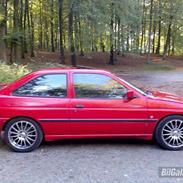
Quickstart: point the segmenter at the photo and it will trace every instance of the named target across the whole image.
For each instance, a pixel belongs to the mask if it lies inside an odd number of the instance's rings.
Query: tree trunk
[[[152,24],[152,18],[153,4],[153,0],[151,0],[150,9],[150,20],[149,29],[148,44],[148,48],[147,63],[151,62],[150,61],[151,47],[151,38]]]
[[[168,49],[170,44],[171,34],[171,29],[172,25],[173,17],[174,16],[170,15],[170,20],[167,33],[165,46],[164,47],[163,58],[161,59],[165,60],[168,53]]]
[[[2,20],[0,22],[0,60],[2,60],[6,62],[7,62],[6,51],[6,42],[4,38],[4,37],[6,34],[6,14],[5,16],[6,12],[6,0],[0,0],[0,5],[2,8],[2,13],[4,16]]]
[[[45,46],[47,51],[50,51],[50,47],[49,44],[50,46],[49,41],[50,41],[49,38],[49,33],[48,31],[49,27],[48,23],[49,25],[49,23],[47,19],[45,19],[45,27],[44,32]]]
[[[162,30],[161,26],[161,22],[162,20],[161,15],[162,7],[161,0],[159,0],[159,14],[158,27],[158,42],[156,50],[156,54],[160,55],[158,54],[160,54],[161,40],[161,28]]]
[[[142,19],[142,31],[141,29],[142,33],[140,47],[140,52],[142,55],[143,49],[144,38],[145,32],[145,27],[146,15],[145,17],[146,13],[145,4],[145,0],[143,2],[143,6]]]
[[[28,52],[27,47],[27,39],[26,35],[27,27],[26,26],[27,16],[28,12],[27,14],[28,6],[27,8],[28,5],[26,0],[25,3],[24,14],[23,29],[23,35],[24,39],[23,40],[24,44],[23,42],[24,53],[27,53]]]
[[[51,8],[50,13],[51,13],[50,17],[51,21],[50,20],[51,32],[51,48],[52,52],[55,52],[54,41],[54,18],[53,20],[54,16],[54,6],[53,2],[54,4],[53,0],[51,0]]]
[[[82,34],[81,21],[80,14],[79,17],[79,21],[78,19],[79,23],[78,21],[79,25],[79,35],[80,49],[80,56],[84,56],[83,45],[83,38]]]
[[[124,56],[125,56],[124,53],[124,49],[125,51],[124,47],[125,43],[124,42],[124,25],[121,25],[121,35],[120,33],[121,39],[120,37],[121,41],[121,55]]]
[[[129,52],[129,44],[130,46],[129,40],[130,36],[129,35],[129,30],[127,28],[128,31],[126,39],[126,44],[127,42],[126,47],[126,51]]]
[[[33,14],[32,9],[32,5],[31,3],[30,16],[30,21],[31,25],[30,23],[31,31],[31,57],[35,57],[34,48],[34,27]]]
[[[118,34],[117,38],[118,42],[118,44],[117,48],[118,46],[117,51],[117,55],[120,55],[120,52],[121,48],[120,50],[121,44],[120,43],[121,39],[120,32],[121,31],[120,28],[121,28],[120,21],[120,17],[118,17]]]
[[[17,61],[17,43],[18,41],[17,36],[16,38],[14,34],[13,37],[11,41],[11,51],[10,56],[11,54],[10,59],[10,64],[12,64],[12,63]],[[18,31],[18,8],[19,0],[14,0],[13,6],[14,10],[13,17],[13,33],[17,33]]]
[[[38,41],[39,39],[38,47],[41,51],[43,48],[43,31],[42,18],[43,20],[42,15],[42,2],[40,2],[40,3],[39,7],[40,5],[39,13],[39,36]]]
[[[110,30],[110,56],[109,63],[110,65],[114,65],[114,50],[113,46],[114,48],[113,43],[113,26],[114,20],[113,22],[114,16],[114,11],[113,13],[114,9],[113,11],[114,7],[114,3],[112,3],[111,6],[111,15]]]
[[[58,0],[59,10],[59,30],[60,38],[59,42],[60,50],[60,61],[58,61],[62,64],[65,64],[64,48],[63,45],[63,15],[62,10],[63,4],[63,0]]]
[[[72,66],[76,67],[76,54],[74,42],[73,31],[73,13],[74,3],[72,2],[69,3],[70,6],[69,11],[68,26],[68,33],[69,33],[68,35],[69,39],[69,43],[71,55],[71,62]]]
[[[101,32],[100,37],[100,48],[102,52],[105,52],[105,46],[103,42],[103,36]]]
[[[5,8],[5,34],[6,36],[8,32],[7,27],[8,11],[8,0],[1,0],[5,2],[5,6],[4,4]],[[5,40],[6,50],[8,46],[8,43],[6,39]]]
[[[20,10],[20,28],[22,33],[23,33],[24,29],[23,31],[23,0],[20,1],[20,7],[21,5]],[[22,34],[21,38],[21,58],[24,59],[25,58],[24,53],[24,38]]]
[[[155,53],[155,49],[156,37],[156,21],[154,17],[153,31],[153,42],[152,40],[153,44],[152,42],[153,48],[152,52]]]
[[[74,38],[74,43],[76,50],[79,50],[79,46],[80,48],[79,43],[79,28],[78,24],[79,20],[78,18],[78,14],[76,11],[73,16],[74,22],[74,26],[73,24],[74,28],[74,36],[75,40]]]
[[[31,53],[31,57],[32,57],[36,56],[34,54],[34,26],[32,14],[32,7],[31,9],[29,12],[29,0],[25,0],[25,7],[26,11],[25,9],[27,19],[28,27],[28,34],[30,45]],[[30,5],[32,6],[32,4]]]
[[[175,36],[173,36],[172,39],[172,47],[171,54],[174,55],[175,55]]]

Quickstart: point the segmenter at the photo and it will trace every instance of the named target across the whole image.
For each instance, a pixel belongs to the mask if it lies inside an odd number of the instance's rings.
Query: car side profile
[[[19,79],[12,83],[2,86],[0,90],[0,129],[2,137],[8,146],[13,150],[19,152],[28,152],[38,148],[42,141],[51,141],[61,139],[92,138],[134,138],[150,140],[154,137],[159,145],[164,148],[170,150],[178,150],[183,149],[183,99],[172,94],[160,92],[145,92],[107,71],[87,69],[65,68],[67,69],[55,68],[57,69],[46,69],[33,72]]]

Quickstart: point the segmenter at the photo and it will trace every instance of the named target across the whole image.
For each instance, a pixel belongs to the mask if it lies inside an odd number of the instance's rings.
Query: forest
[[[77,57],[81,57],[91,52],[104,52],[108,53],[108,60],[105,61],[109,64],[114,65],[116,60],[116,55],[120,55],[124,56],[129,53],[147,55],[147,62],[151,62],[151,55],[159,55],[163,59],[171,55],[183,55],[183,0],[92,0],[0,0],[0,59],[6,63],[11,64],[15,63],[19,60],[26,58],[25,56],[36,57],[36,51],[55,52],[59,53],[58,63],[64,64],[66,53],[70,55],[70,65],[77,66]]]

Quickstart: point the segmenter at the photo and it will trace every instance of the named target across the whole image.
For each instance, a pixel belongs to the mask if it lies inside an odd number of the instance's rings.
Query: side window
[[[63,98],[67,96],[67,78],[66,74],[47,74],[38,77],[30,81],[14,91],[13,94],[13,95],[20,96],[27,96],[44,97],[58,97]]]
[[[126,88],[111,78],[107,76],[100,74],[82,74],[77,73],[73,74],[74,82],[75,97],[78,98],[111,98],[109,99],[116,98],[123,98],[127,90]]]

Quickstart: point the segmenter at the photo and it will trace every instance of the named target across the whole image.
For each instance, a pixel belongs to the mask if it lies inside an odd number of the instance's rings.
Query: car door
[[[71,130],[72,134],[77,135],[136,135],[141,135],[145,133],[145,128],[148,121],[146,105],[146,100],[142,97],[137,94],[135,99],[130,100],[126,100],[125,95],[129,88],[128,88],[118,81],[104,74],[96,73],[78,73],[76,72],[72,74],[74,95],[71,101]]]
[[[68,94],[68,80],[67,73],[52,73],[50,74],[43,74],[35,77],[16,89],[12,94],[11,103],[11,116],[22,116],[22,114],[25,116],[30,117],[34,119],[40,123],[44,130],[44,134],[51,139],[54,136],[64,135],[66,134],[70,134],[70,131],[68,123],[69,117],[69,111],[68,106],[70,100]]]

